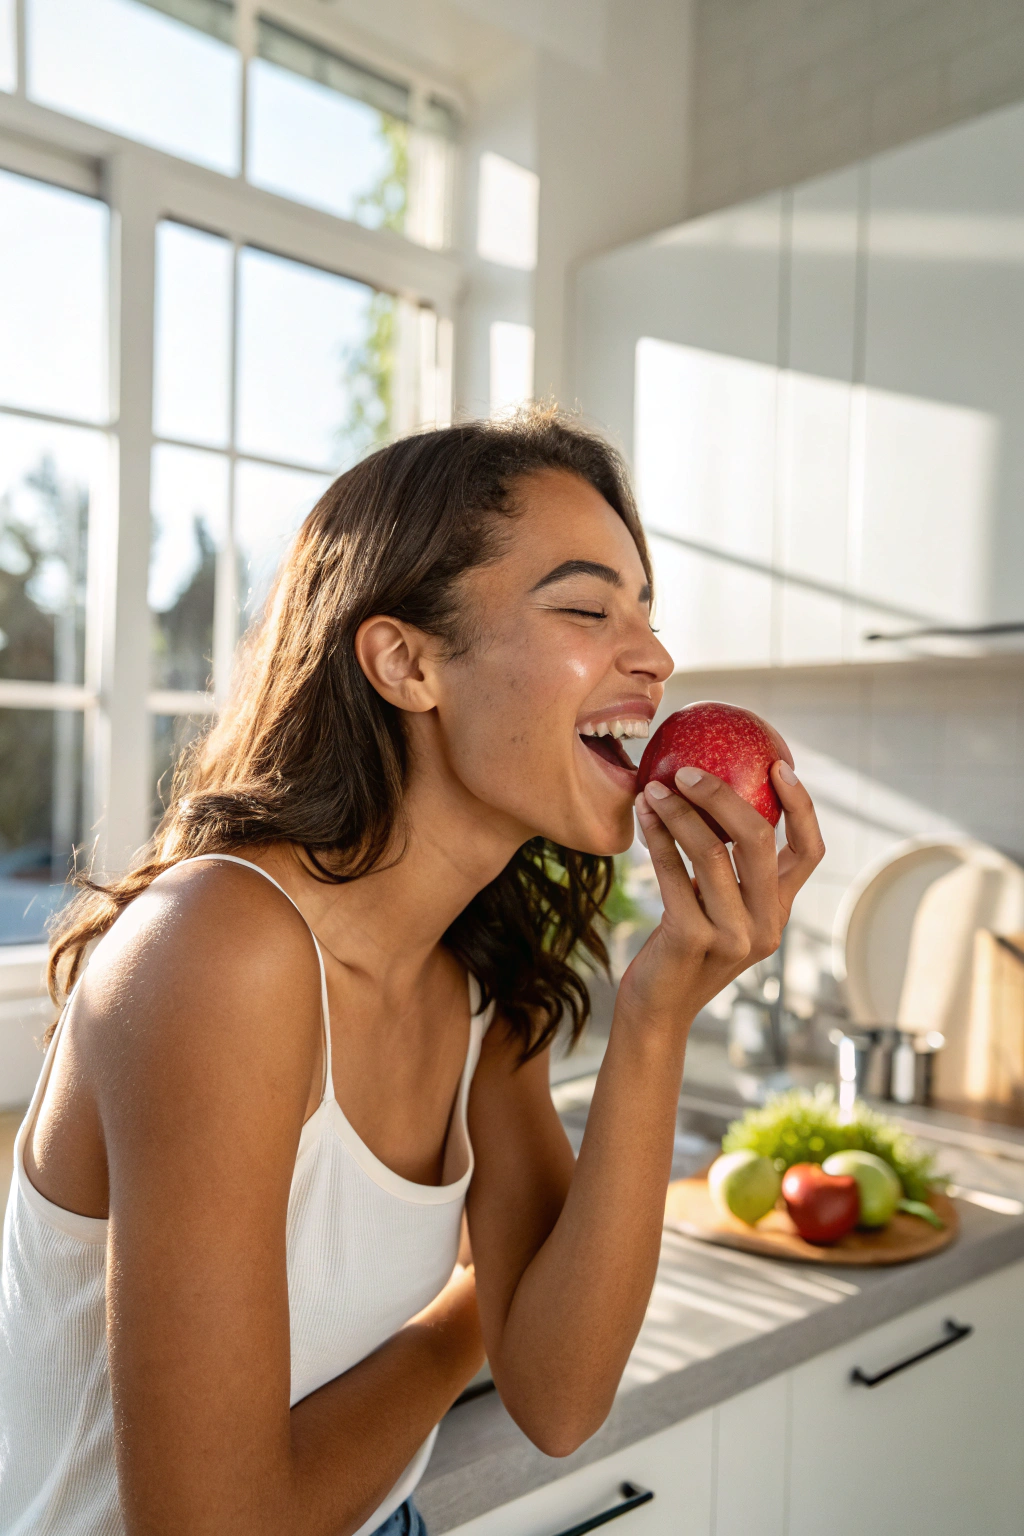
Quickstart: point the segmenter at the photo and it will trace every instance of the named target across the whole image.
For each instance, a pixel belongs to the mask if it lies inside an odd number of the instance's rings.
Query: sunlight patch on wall
[[[483,258],[501,265],[525,271],[534,270],[537,258],[539,179],[535,173],[492,152],[485,152],[480,159],[477,252]]]
[[[534,332],[531,326],[511,322],[493,322],[489,329],[490,349],[490,414],[493,418],[513,411],[532,398],[534,374]]]

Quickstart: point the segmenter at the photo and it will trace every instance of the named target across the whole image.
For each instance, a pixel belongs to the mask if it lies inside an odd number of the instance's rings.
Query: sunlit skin
[[[408,712],[409,739],[419,772],[410,787],[410,817],[416,823],[420,795],[451,797],[451,814],[470,819],[479,848],[493,847],[495,873],[525,840],[540,833],[565,846],[604,855],[624,851],[632,842],[632,781],[627,773],[610,770],[580,739],[578,727],[620,717],[651,721],[673,662],[650,626],[650,593],[639,555],[624,524],[593,487],[567,474],[549,471],[531,479],[528,506],[513,525],[505,556],[463,578],[467,620],[473,643],[468,655],[446,664],[441,650],[392,620],[370,620],[357,639],[361,661],[378,688]],[[437,825],[435,805],[423,823]]]
[[[99,944],[69,1019],[25,1161],[31,1179],[49,1200],[91,1216],[110,1215],[108,1301],[120,1486],[128,1532],[229,1536],[345,1536],[367,1519],[486,1354],[507,1409],[542,1450],[564,1456],[596,1430],[607,1414],[654,1284],[686,1038],[695,1013],[743,969],[775,948],[794,896],[823,851],[807,791],[774,766],[773,780],[786,814],[787,845],[779,856],[768,823],[710,775],[673,793],[651,784],[635,805],[664,897],[664,919],[624,976],[580,1156],[576,1163],[550,1100],[546,1052],[524,1066],[500,1022],[489,1030],[469,1101],[476,1168],[466,1209],[473,1257],[431,1305],[372,1356],[290,1409],[285,1221],[298,1132],[320,1099],[322,1060],[316,964],[306,927],[269,884],[232,865],[192,865],[163,874]],[[402,711],[411,751],[403,856],[389,868],[346,886],[314,881],[298,851],[283,844],[245,851],[284,884],[325,948],[337,1097],[350,1122],[380,1159],[401,1175],[429,1185],[462,1172],[444,1168],[444,1146],[470,1027],[465,974],[440,940],[454,918],[530,836],[597,853],[622,852],[633,840],[633,775],[585,746],[580,734],[605,720],[650,720],[672,663],[651,627],[643,567],[626,527],[592,487],[562,472],[522,480],[501,555],[462,579],[468,651],[450,660],[436,640],[383,614],[365,621],[357,637],[358,660],[375,690]],[[735,862],[695,811],[702,804],[732,834]],[[698,897],[678,850],[692,860]]]

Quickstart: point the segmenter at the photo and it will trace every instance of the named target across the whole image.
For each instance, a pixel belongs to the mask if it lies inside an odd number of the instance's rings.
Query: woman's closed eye
[[[602,610],[591,610],[583,608],[569,607],[560,607],[553,610],[560,613],[594,619],[603,619],[607,618],[607,613]]]

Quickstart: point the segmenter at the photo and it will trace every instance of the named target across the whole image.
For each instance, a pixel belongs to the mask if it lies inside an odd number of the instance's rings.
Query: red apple
[[[781,758],[792,767],[793,759],[786,743],[774,729],[753,712],[718,701],[697,702],[669,716],[659,727],[645,749],[637,772],[636,787],[639,792],[654,778],[676,791],[675,774],[683,766],[695,766],[724,780],[774,827],[778,824],[782,809],[768,773],[773,763]],[[698,812],[724,843],[732,840],[719,823],[702,809]]]
[[[790,1166],[782,1180],[782,1192],[789,1214],[801,1237],[812,1243],[827,1244],[836,1242],[857,1224],[860,1214],[860,1200],[857,1180],[851,1175],[829,1175],[817,1164],[803,1163]]]

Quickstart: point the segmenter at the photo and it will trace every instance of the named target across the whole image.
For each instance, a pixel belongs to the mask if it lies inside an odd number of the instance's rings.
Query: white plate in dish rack
[[[969,839],[921,837],[902,843],[867,867],[846,892],[837,913],[833,933],[836,978],[844,982],[852,1019],[863,1026],[898,1023],[909,1029],[943,1029],[937,1013],[962,990],[972,965],[974,931],[979,927],[1007,933],[1024,929],[1024,868],[986,844]]]

